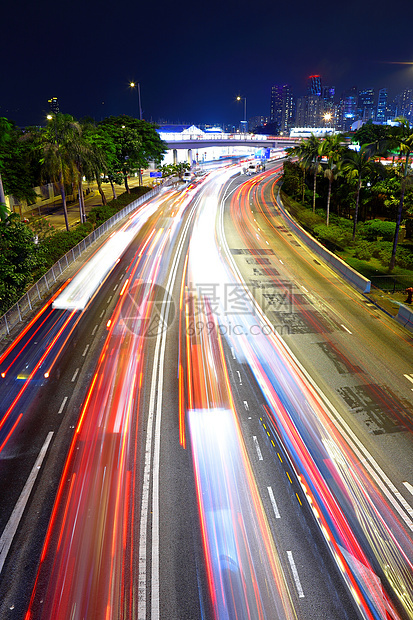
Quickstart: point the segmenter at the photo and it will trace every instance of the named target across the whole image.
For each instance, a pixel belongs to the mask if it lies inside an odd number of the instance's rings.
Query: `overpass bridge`
[[[281,150],[286,147],[295,145],[299,139],[285,136],[267,136],[255,134],[229,134],[219,133],[211,135],[189,134],[183,135],[178,133],[175,137],[161,134],[161,138],[167,143],[169,153],[165,160],[168,163],[175,163],[184,159],[191,163],[194,159],[199,160],[207,159],[208,152],[214,151],[223,155],[239,155],[251,153],[259,149],[276,149]],[[186,158],[179,157],[178,152],[186,149]],[[219,158],[212,155],[211,159]]]

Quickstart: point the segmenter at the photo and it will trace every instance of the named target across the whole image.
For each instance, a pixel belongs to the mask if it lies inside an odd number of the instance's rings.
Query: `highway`
[[[123,224],[52,298],[0,358],[1,385],[0,452],[0,616],[6,618],[106,618],[171,619],[293,618],[306,619],[413,618],[413,469],[411,433],[412,338],[316,258],[292,235],[279,213],[275,183],[281,171],[277,163],[261,174],[247,177],[232,165],[215,171],[184,188],[163,191]]]

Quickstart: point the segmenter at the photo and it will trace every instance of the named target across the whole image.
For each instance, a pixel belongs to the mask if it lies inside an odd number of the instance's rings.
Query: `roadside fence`
[[[63,256],[36,283],[22,296],[18,302],[7,311],[4,315],[0,317],[0,342],[9,335],[12,329],[25,318],[37,303],[42,299],[43,295],[48,294],[56,283],[59,276],[87,250],[90,246],[107,232],[112,227],[130,213],[139,207],[139,206],[159,193],[160,189],[170,183],[166,183],[153,189],[132,202],[101,225]]]

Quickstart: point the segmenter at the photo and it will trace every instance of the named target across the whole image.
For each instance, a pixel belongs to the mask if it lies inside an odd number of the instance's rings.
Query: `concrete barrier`
[[[371,281],[363,276],[344,262],[344,261],[332,253],[308,233],[296,222],[292,218],[286,210],[278,193],[277,199],[277,203],[284,218],[297,235],[302,239],[304,243],[308,246],[352,285],[363,293],[370,293]]]
[[[397,321],[401,323],[405,327],[413,332],[413,309],[406,307],[408,306],[400,305],[399,308],[398,313],[396,317]]]

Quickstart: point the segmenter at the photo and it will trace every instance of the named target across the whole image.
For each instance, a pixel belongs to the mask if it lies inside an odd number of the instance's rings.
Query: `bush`
[[[372,250],[371,246],[372,245],[367,242],[361,242],[355,247],[354,257],[360,260],[368,261],[371,259],[372,255]]]
[[[314,233],[317,238],[323,242],[327,242],[333,246],[342,248],[351,245],[352,239],[351,232],[340,226],[332,224],[328,226],[325,224],[319,224],[314,227]]]
[[[365,222],[363,226],[360,227],[360,234],[369,240],[373,241],[380,237],[385,241],[392,241],[394,237],[396,224],[392,222],[375,219]]]

